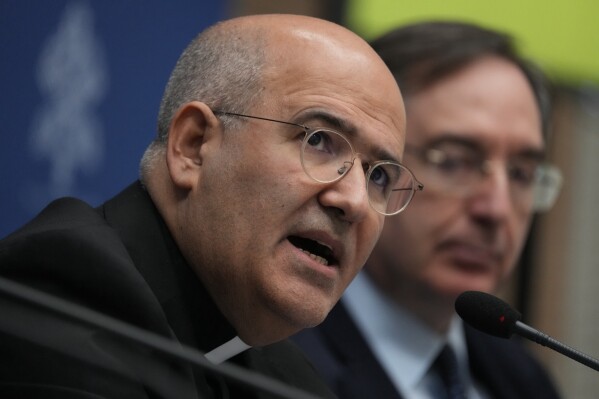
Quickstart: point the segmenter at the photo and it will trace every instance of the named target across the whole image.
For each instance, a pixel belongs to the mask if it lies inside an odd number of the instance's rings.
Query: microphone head
[[[521,318],[521,314],[517,311],[511,308],[507,303],[492,295],[483,292],[473,291],[465,291],[457,299],[455,303],[455,309],[458,314],[466,323],[479,330],[488,334],[503,338],[508,338],[513,334],[516,323]]]

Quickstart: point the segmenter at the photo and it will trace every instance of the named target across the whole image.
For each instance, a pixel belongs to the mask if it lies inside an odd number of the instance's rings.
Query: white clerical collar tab
[[[215,364],[219,364],[248,349],[251,346],[244,343],[237,335],[236,337],[205,354],[205,357],[210,361]]]

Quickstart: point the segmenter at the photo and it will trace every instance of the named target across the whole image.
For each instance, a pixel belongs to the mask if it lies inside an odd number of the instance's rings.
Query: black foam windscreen
[[[459,296],[455,303],[455,309],[459,316],[467,323],[473,327],[488,334],[503,338],[509,338],[514,332],[515,323],[520,320],[521,314],[505,302],[493,295],[477,291],[466,291]]]

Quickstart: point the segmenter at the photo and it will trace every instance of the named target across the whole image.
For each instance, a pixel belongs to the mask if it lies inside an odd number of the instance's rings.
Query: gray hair
[[[260,96],[263,87],[262,82],[263,70],[266,63],[266,34],[257,29],[250,32],[233,24],[219,23],[209,28],[197,36],[182,53],[171,74],[161,101],[158,117],[158,132],[156,137],[146,150],[140,164],[140,176],[142,181],[146,180],[157,160],[164,156],[171,120],[182,105],[194,101],[202,101],[212,108],[243,114]],[[231,129],[236,122],[230,119],[223,119],[224,129]]]

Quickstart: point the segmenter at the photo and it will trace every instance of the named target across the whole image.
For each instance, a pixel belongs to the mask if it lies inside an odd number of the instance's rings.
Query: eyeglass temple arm
[[[235,116],[245,118],[262,120],[294,126],[300,127],[304,129],[304,130],[308,130],[310,129],[306,126],[300,124],[272,119],[263,117],[253,116],[242,114],[223,111],[217,110],[213,110],[213,113],[218,115]]]
[[[392,189],[392,191],[423,191],[424,187],[424,185],[423,184],[418,182],[416,188],[404,188]]]

